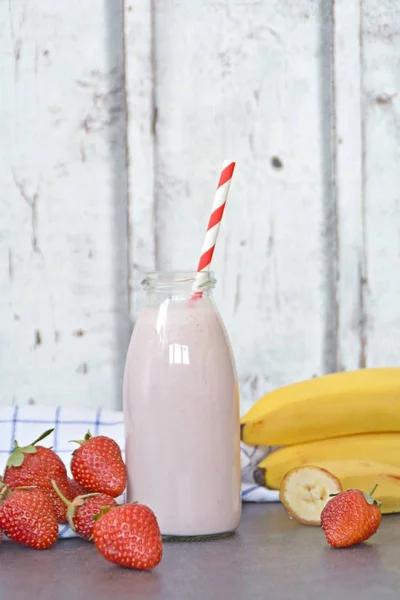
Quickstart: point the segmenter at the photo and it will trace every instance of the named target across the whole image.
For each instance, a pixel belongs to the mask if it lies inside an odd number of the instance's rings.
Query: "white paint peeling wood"
[[[333,55],[334,121],[333,139],[335,162],[335,180],[337,223],[337,349],[336,368],[346,370],[365,366],[366,323],[365,290],[364,217],[363,195],[364,191],[363,166],[361,91],[360,4],[361,0],[336,0],[332,3],[333,13]]]
[[[389,0],[363,0],[362,38],[363,54],[363,99],[365,130],[365,218],[368,291],[367,299],[368,319],[368,342],[366,352],[367,366],[400,365],[400,311],[399,307],[400,287],[400,168],[400,79],[399,60],[400,38],[400,4]]]
[[[2,132],[0,138],[1,164],[0,311],[0,403],[24,403],[32,401],[41,403],[115,407],[121,403],[121,377],[129,330],[127,303],[126,230],[126,189],[124,136],[125,126],[123,85],[122,2],[71,1],[64,3],[42,0],[32,3],[20,0],[0,1],[2,92]]]
[[[306,0],[293,3],[226,0],[189,3],[176,0],[155,3],[155,46],[157,119],[155,184],[159,265],[164,268],[195,268],[220,167],[224,157],[238,161],[213,266],[218,278],[217,300],[232,340],[240,377],[243,409],[268,389],[323,372],[325,368],[324,345],[326,326],[333,319],[326,312],[326,260],[323,234],[332,224],[325,222],[324,195],[324,135],[321,125],[324,119],[320,86],[321,64],[321,13],[317,2]]]
[[[178,0],[37,1],[0,0],[1,48],[0,223],[0,403],[39,403],[121,407],[121,381],[129,333],[139,305],[138,287],[144,271],[155,268],[195,268],[222,159],[238,161],[213,265],[219,281],[216,298],[234,347],[242,392],[242,412],[267,389],[339,368],[399,364],[400,224],[399,75],[400,6],[392,0],[278,1],[208,0],[191,3]]]
[[[154,103],[152,5],[151,0],[144,0],[137,2],[126,0],[124,20],[126,97],[127,115],[128,188],[128,254],[130,310],[131,317],[134,322],[141,301],[143,297],[140,292],[140,281],[146,271],[154,270],[156,263],[156,243],[154,181],[154,133],[156,116]]]

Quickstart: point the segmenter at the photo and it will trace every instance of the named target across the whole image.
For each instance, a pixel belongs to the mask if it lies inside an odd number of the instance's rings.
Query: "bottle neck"
[[[205,272],[201,274],[201,279],[197,278],[197,273],[190,271],[170,271],[168,272],[158,271],[147,273],[142,285],[146,293],[147,300],[159,298],[161,300],[170,299],[175,301],[186,300],[192,298],[195,292],[200,292],[202,297],[211,297],[213,289],[216,283],[212,272]]]

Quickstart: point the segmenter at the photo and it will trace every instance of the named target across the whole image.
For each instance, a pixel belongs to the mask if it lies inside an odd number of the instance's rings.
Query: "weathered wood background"
[[[142,272],[155,268],[194,268],[199,251],[220,166],[224,157],[238,161],[213,266],[218,279],[216,298],[231,337],[240,377],[243,410],[261,394],[279,385],[335,370],[400,363],[400,5],[392,0],[207,0],[198,3],[181,0],[71,0],[67,3],[50,0],[0,0],[0,149],[0,403],[57,403],[120,408],[122,374],[127,344],[138,307],[138,288]]]

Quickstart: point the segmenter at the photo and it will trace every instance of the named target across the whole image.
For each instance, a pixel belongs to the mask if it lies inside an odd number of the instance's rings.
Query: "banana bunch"
[[[400,512],[400,368],[377,368],[332,374],[286,386],[263,396],[241,419],[241,439],[249,445],[280,446],[260,462],[254,473],[255,483],[279,490],[283,479],[288,472],[303,465],[311,465],[327,471],[339,480],[343,488],[355,487],[367,491],[378,483],[376,498],[382,501],[382,512]]]
[[[400,368],[376,368],[331,374],[289,385],[271,392],[260,398],[242,418],[242,440],[249,445],[288,445],[340,436],[393,431],[400,432]]]

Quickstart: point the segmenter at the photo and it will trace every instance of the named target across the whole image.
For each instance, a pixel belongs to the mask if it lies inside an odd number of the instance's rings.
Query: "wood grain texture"
[[[399,58],[400,30],[400,4],[387,0],[375,1],[364,0],[362,17],[364,133],[365,139],[365,216],[367,272],[367,302],[368,318],[367,322],[368,340],[366,351],[367,365],[400,365],[400,311],[399,307],[400,287],[400,228],[400,81]]]
[[[262,394],[277,386],[333,370],[399,363],[400,296],[400,262],[399,87],[400,6],[392,0],[270,0],[207,0],[189,3],[182,0],[71,0],[68,4],[49,0],[0,0],[0,110],[0,403],[40,402],[112,407],[121,406],[121,380],[128,338],[140,304],[140,281],[144,272],[156,268],[196,268],[222,159],[236,160],[237,166],[212,265],[218,280],[216,299],[232,340],[240,379],[243,411]]]
[[[337,370],[347,370],[365,367],[365,351],[367,343],[365,293],[366,269],[364,247],[364,194],[362,108],[361,86],[362,78],[361,65],[360,28],[361,0],[335,0],[332,5],[333,41],[332,47],[333,69],[334,117],[333,139],[334,153],[334,177],[336,197],[337,241],[336,249],[337,253],[336,291],[337,305],[337,345],[336,366]]]
[[[144,272],[154,270],[156,266],[156,245],[157,233],[155,227],[154,169],[155,135],[154,74],[155,76],[153,49],[153,13],[151,0],[143,0],[139,3],[129,0],[125,1],[124,27],[125,67],[127,122],[127,154],[129,159],[127,172],[128,180],[128,255],[130,315],[134,322],[141,300],[140,281]]]
[[[21,0],[0,1],[2,89],[1,170],[0,307],[0,403],[23,403],[28,402],[74,404],[92,406],[116,407],[120,405],[121,377],[129,328],[127,301],[125,148],[123,142],[125,127],[123,81],[122,10],[121,1],[71,0],[68,4],[44,0],[32,3]]]
[[[239,371],[243,408],[271,388],[323,372],[326,368],[324,339],[335,318],[327,310],[326,293],[327,275],[325,234],[330,236],[324,204],[324,146],[324,110],[321,86],[321,13],[318,3],[308,0],[293,3],[232,0],[211,0],[189,4],[180,0],[155,2],[156,126],[155,185],[159,267],[165,268],[195,268],[201,246],[220,166],[224,158],[238,161],[213,264],[219,282],[216,297],[232,341]]]

